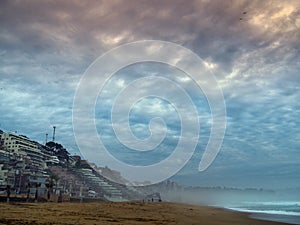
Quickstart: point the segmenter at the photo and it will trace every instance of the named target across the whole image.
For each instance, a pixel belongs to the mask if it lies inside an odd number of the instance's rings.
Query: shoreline
[[[282,224],[287,224],[300,225],[300,216],[296,215],[277,214],[272,214],[261,212],[250,212],[239,210],[232,209],[230,208],[225,208],[224,206],[224,210],[226,210],[239,213],[245,213],[247,214],[249,218],[253,218],[253,219],[266,221],[284,223]]]
[[[97,224],[185,224],[190,224],[237,225],[241,224],[262,225],[284,225],[289,223],[283,223],[251,218],[251,214],[247,213],[228,210],[225,208],[220,208],[208,206],[199,206],[181,203],[159,202],[150,203],[134,202],[123,202],[75,203],[64,203],[0,203],[0,224],[84,224],[88,225]]]

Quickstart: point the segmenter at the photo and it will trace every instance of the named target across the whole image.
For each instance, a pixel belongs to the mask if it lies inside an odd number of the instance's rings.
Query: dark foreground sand
[[[220,225],[268,225],[283,224],[274,222],[262,221],[249,218],[247,214],[235,212],[214,208],[171,203],[130,203],[125,203],[40,203],[36,204],[32,203],[9,204],[3,203],[0,204],[0,224],[48,224],[46,225],[55,224],[86,224],[90,225],[99,224],[183,224]]]

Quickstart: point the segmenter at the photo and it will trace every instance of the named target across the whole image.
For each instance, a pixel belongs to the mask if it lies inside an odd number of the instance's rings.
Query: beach
[[[254,219],[249,217],[249,214],[245,213],[204,206],[197,206],[184,204],[161,202],[148,202],[144,203],[140,202],[123,202],[119,203],[105,202],[97,203],[13,203],[9,204],[5,203],[0,203],[0,224],[44,224],[50,225],[59,224],[63,225],[80,224],[84,225],[107,224],[176,224],[227,225],[277,225],[285,223],[272,222]]]

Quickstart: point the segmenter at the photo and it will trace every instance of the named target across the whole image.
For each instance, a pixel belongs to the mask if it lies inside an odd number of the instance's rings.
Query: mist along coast
[[[9,204],[5,203],[0,203],[0,224],[69,224],[81,224],[83,225],[106,224],[180,224],[227,225],[266,225],[287,224],[283,223],[267,221],[250,218],[248,213],[231,211],[218,208],[203,206],[197,206],[185,204],[161,202],[114,202],[100,202],[98,203],[13,203]]]

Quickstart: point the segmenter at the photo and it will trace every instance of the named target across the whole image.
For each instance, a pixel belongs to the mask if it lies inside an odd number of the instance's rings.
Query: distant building
[[[4,132],[1,130],[0,131],[0,150],[1,150],[3,145],[2,136]]]
[[[1,138],[3,147],[10,154],[14,154],[21,158],[22,159],[29,159],[30,163],[31,169],[36,170],[36,172],[41,172],[46,166],[44,159],[44,153],[41,151],[40,144],[36,142],[31,140],[25,136],[20,135],[11,133],[3,133]]]
[[[18,193],[27,193],[27,185],[31,186],[32,192],[36,184],[39,184],[39,190],[41,193],[45,193],[45,183],[49,176],[46,171],[47,168],[47,164],[52,165],[57,165],[59,161],[58,157],[46,146],[44,146],[37,142],[32,140],[25,136],[12,133],[1,133],[0,144],[1,142],[0,151],[0,186],[4,186],[9,185]]]
[[[8,181],[7,183],[8,170],[2,167],[5,167],[3,166],[5,165],[0,163],[0,186],[4,186],[7,185]]]

